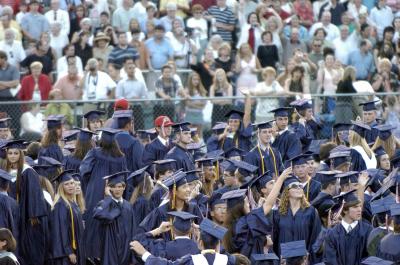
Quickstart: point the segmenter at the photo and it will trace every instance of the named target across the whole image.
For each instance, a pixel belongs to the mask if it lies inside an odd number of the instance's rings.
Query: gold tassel
[[[175,210],[176,198],[176,183],[174,183],[173,190],[172,202],[171,204],[172,210]]]
[[[71,205],[70,207],[69,205],[70,211],[71,220],[72,234],[72,249],[75,250],[77,249],[77,246],[75,236],[74,220],[72,209]]]

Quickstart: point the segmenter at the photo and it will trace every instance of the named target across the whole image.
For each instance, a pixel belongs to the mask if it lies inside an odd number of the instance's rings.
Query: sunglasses
[[[295,182],[288,185],[289,190],[290,189],[302,189],[302,185],[298,182]]]

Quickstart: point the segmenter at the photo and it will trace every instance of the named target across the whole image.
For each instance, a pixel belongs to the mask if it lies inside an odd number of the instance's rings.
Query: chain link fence
[[[244,98],[234,97],[215,98],[198,98],[191,100],[177,98],[167,101],[160,99],[136,100],[130,100],[130,107],[133,111],[135,130],[152,128],[154,119],[160,115],[167,115],[175,121],[188,121],[199,128],[205,139],[211,132],[211,127],[218,122],[226,121],[225,115],[231,108],[244,109]],[[382,101],[378,105],[378,112],[380,117],[389,111],[394,111],[398,101],[399,93],[383,94],[349,94],[328,96],[324,95],[311,95],[314,109],[314,116],[322,125],[320,138],[329,138],[333,124],[340,122],[348,122],[362,116],[362,110],[358,103],[379,97]],[[21,125],[20,118],[23,113],[36,109],[40,106],[40,112],[46,116],[52,114],[66,114],[66,126],[70,128],[83,126],[83,114],[89,110],[98,109],[106,112],[104,120],[110,118],[113,113],[114,100],[90,101],[65,101],[58,101],[24,102],[20,101],[10,102],[0,102],[0,111],[5,112],[12,118],[11,127],[16,138],[20,135]],[[273,114],[268,111],[281,106],[287,106],[297,97],[258,97],[252,99],[252,122],[259,122],[273,119]],[[291,120],[295,121],[298,116],[295,111]],[[391,113],[397,117],[399,113]],[[391,102],[396,102],[391,106]]]

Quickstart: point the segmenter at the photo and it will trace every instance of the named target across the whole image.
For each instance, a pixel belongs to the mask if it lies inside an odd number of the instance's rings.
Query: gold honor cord
[[[310,184],[311,178],[309,178],[307,182],[306,197],[307,202],[309,202],[309,196]]]
[[[71,219],[72,236],[72,249],[75,250],[77,249],[77,246],[75,236],[75,235],[74,218],[72,209],[71,204],[69,207]]]

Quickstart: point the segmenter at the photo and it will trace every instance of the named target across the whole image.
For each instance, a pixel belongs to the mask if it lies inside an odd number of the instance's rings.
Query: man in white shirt
[[[19,70],[20,66],[20,62],[24,60],[26,56],[25,51],[22,46],[21,42],[15,40],[15,31],[10,28],[5,30],[4,35],[5,37],[3,41],[0,41],[0,50],[1,50],[7,53],[8,57],[8,63],[18,68]]]
[[[349,36],[349,27],[346,25],[341,25],[340,28],[340,37],[337,38],[333,40],[333,46],[335,49],[335,55],[338,60],[344,65],[348,65],[349,57],[350,53],[357,49],[357,42],[355,37],[355,33],[354,33]]]
[[[55,22],[59,22],[62,27],[61,31],[67,35],[68,35],[70,31],[70,20],[68,12],[64,10],[60,9],[60,4],[59,0],[51,0],[51,10],[50,10],[44,14],[49,23],[50,24],[51,24]]]
[[[80,83],[80,85],[83,91],[83,95],[82,100],[99,100],[112,98],[113,91],[116,87],[116,84],[107,73],[98,70],[98,61],[94,58],[89,59],[85,68],[85,73]]]
[[[78,73],[81,74],[83,73],[83,68],[81,59],[77,56],[75,56],[75,48],[73,44],[69,44],[64,50],[65,55],[58,59],[57,62],[57,77],[58,79],[63,76],[68,72],[68,65],[72,63],[74,63],[78,69]],[[72,59],[73,56],[76,59]]]
[[[116,98],[137,99],[143,99],[147,98],[147,90],[144,84],[135,78],[135,69],[136,67],[133,61],[134,60],[127,60],[125,63],[124,69],[127,74],[127,78],[120,81],[117,86],[115,96]]]
[[[315,23],[311,28],[309,32],[310,39],[312,39],[314,34],[317,29],[322,28],[326,31],[327,34],[326,39],[328,41],[332,41],[338,37],[340,36],[339,29],[335,25],[331,23],[331,13],[328,11],[324,11],[322,14],[321,18],[321,22]]]

